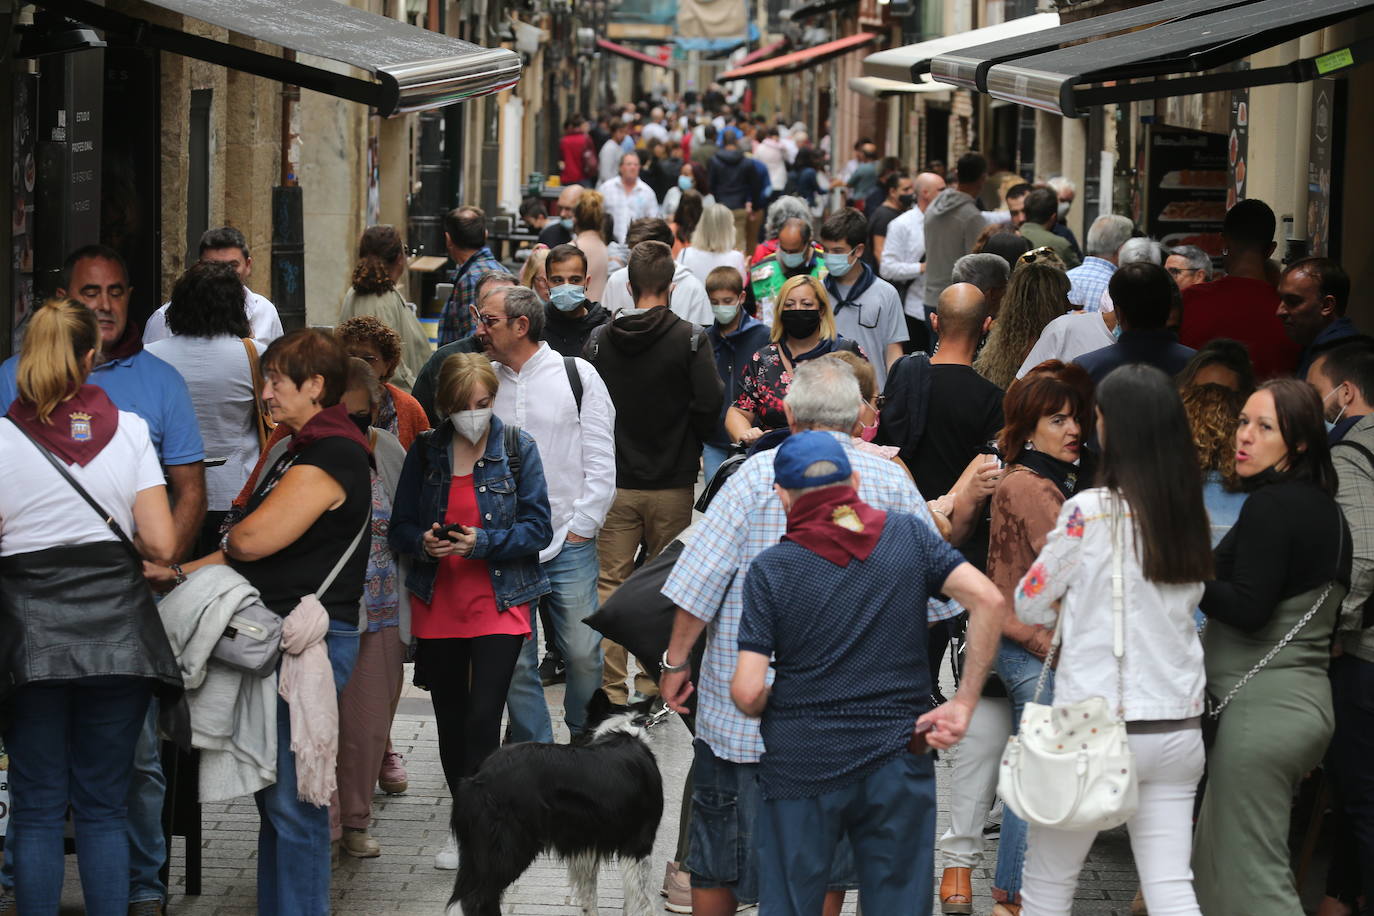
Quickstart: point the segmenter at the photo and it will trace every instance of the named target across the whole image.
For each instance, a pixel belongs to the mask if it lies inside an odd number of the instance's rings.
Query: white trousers
[[[1137,812],[1127,823],[1132,850],[1150,916],[1201,916],[1194,891],[1191,864],[1194,798],[1205,762],[1200,728],[1128,736],[1138,773],[1139,805]],[[1096,837],[1096,831],[1064,831],[1031,824],[1022,890],[1023,916],[1069,916],[1081,867]]]
[[[949,801],[949,826],[938,842],[944,868],[976,868],[981,862],[984,844],[983,831],[988,814],[995,800],[1001,757],[1011,733],[1011,701],[1004,697],[982,697],[978,701],[965,736],[952,751],[951,790]]]

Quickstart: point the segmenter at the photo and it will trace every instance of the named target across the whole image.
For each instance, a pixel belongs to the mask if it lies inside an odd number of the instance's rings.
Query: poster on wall
[[[1232,91],[1227,158],[1228,174],[1229,178],[1227,187],[1226,206],[1227,211],[1246,196],[1245,188],[1248,169],[1248,131],[1250,96],[1250,89],[1247,87]],[[1248,69],[1248,62],[1244,62],[1241,67]]]
[[[1196,245],[1216,258],[1221,252],[1221,227],[1226,211],[1228,179],[1228,137],[1222,134],[1151,125],[1148,147],[1148,173],[1146,207],[1146,231],[1167,246]]]
[[[1307,202],[1307,231],[1309,242],[1308,251],[1310,255],[1324,257],[1328,255],[1330,230],[1330,200],[1334,121],[1333,112],[1335,81],[1328,79],[1317,79],[1312,82],[1311,132],[1309,150]]]

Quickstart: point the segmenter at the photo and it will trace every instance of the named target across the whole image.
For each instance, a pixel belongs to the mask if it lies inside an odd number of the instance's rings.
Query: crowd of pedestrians
[[[1098,828],[1126,823],[1142,888],[1135,910],[1164,914],[1295,914],[1301,906],[1287,846],[1296,788],[1320,768],[1338,836],[1323,916],[1361,913],[1374,892],[1374,789],[1367,764],[1374,662],[1374,344],[1349,319],[1350,278],[1325,257],[1273,264],[1275,214],[1256,199],[1228,211],[1220,265],[1193,247],[1164,248],[1118,214],[1093,220],[1082,247],[1063,223],[1073,186],[1008,177],[994,190],[980,154],[913,174],[865,140],[831,177],[827,146],[794,125],[739,113],[721,101],[709,112],[623,109],[565,125],[557,214],[524,208],[542,243],[511,273],[488,248],[486,214],[462,205],[443,218],[453,286],[432,347],[406,298],[404,241],[393,226],[368,227],[335,327],[283,332],[271,303],[249,290],[250,244],[234,229],[211,230],[167,303],[139,327],[120,254],[96,245],[70,253],[52,299],[32,317],[19,354],[0,367],[0,465],[12,485],[0,493],[0,698],[12,804],[0,914],[53,915],[62,892],[62,826],[70,807],[88,913],[164,912],[161,736],[199,748],[202,801],[254,794],[261,819],[256,864],[260,913],[328,914],[331,855],[385,856],[371,829],[373,791],[406,792],[407,772],[388,738],[408,659],[433,701],[444,777],[453,789],[505,741],[553,741],[545,685],[566,680],[562,717],[574,740],[584,737],[592,694],[679,711],[695,738],[678,845],[662,887],[671,911],[714,916],[757,904],[765,914],[833,914],[854,888],[868,913],[972,913],[972,869],[987,862],[982,831],[1000,789],[1007,798],[992,880],[997,916],[1065,916]],[[1120,731],[1129,791],[1107,800],[1045,768],[1023,796],[1016,767],[1052,734],[1073,746],[1073,714]],[[660,657],[640,658],[584,621],[668,548],[681,549],[660,590],[676,611]],[[933,749],[954,754],[947,830],[937,839]],[[434,866],[459,867],[452,837]],[[1078,773],[1098,766],[1084,734]],[[713,495],[693,524],[698,484]]]

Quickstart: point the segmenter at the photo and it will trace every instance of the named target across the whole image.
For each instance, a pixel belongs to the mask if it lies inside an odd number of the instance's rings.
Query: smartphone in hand
[[[470,529],[459,523],[453,523],[443,527],[436,533],[436,537],[454,539],[454,535],[459,534],[466,535],[470,533]]]
[[[919,723],[915,725],[912,735],[908,743],[908,751],[913,754],[920,755],[925,754],[930,752],[930,748],[927,742],[926,735],[933,727],[933,723]]]

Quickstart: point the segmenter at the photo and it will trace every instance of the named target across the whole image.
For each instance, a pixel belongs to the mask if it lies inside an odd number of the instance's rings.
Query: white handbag
[[[1106,830],[1128,821],[1138,809],[1138,791],[1136,771],[1124,720],[1124,588],[1120,531],[1121,513],[1113,513],[1112,543],[1113,549],[1112,592],[1114,639],[1113,649],[1118,671],[1118,701],[1115,716],[1110,711],[1106,698],[1096,696],[1070,706],[1056,707],[1038,703],[1062,637],[1063,611],[1055,629],[1051,650],[1040,675],[1033,700],[1023,710],[1018,733],[1009,739],[1000,765],[998,790],[1007,805],[1028,823],[1063,830]]]

